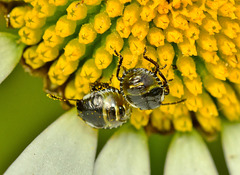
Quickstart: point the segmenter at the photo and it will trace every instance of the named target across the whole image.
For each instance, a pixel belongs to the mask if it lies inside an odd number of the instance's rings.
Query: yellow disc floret
[[[88,44],[93,42],[97,36],[97,34],[95,30],[94,29],[93,24],[90,23],[82,25],[79,33],[79,42],[83,44]]]
[[[148,31],[147,39],[151,45],[153,45],[157,47],[164,45],[164,41],[165,37],[163,32],[162,30],[155,27],[151,27],[153,28],[150,28],[149,33]]]
[[[116,52],[120,52],[120,51],[123,47],[124,42],[123,40],[117,32],[114,32],[110,34],[106,37],[106,44],[105,48],[110,54],[114,54],[114,50],[118,51]]]
[[[15,28],[19,28],[23,27],[24,23],[25,25],[25,21],[24,19],[25,15],[28,11],[28,8],[26,7],[16,7],[10,12],[9,16],[10,14],[10,20],[11,26]]]
[[[36,13],[31,10],[32,11],[28,11],[25,16],[24,18],[25,20],[25,25],[30,28],[34,29],[41,28],[44,24],[45,26],[46,18],[39,18],[36,14]]]
[[[102,70],[97,68],[97,65],[96,67],[94,59],[88,59],[90,60],[86,61],[82,67],[80,74],[80,76],[81,76],[83,80],[82,81],[93,83],[101,76],[102,72]]]
[[[55,28],[57,26],[53,25],[49,27],[45,30],[45,31],[43,35],[43,39],[46,46],[54,47],[59,45],[63,43],[64,39],[65,38],[59,37],[61,36],[56,35]]]
[[[110,18],[106,12],[104,12],[97,14],[94,18],[94,28],[97,33],[101,34],[108,30],[109,29],[111,25],[111,21]]]
[[[87,6],[83,3],[80,1],[75,1],[71,3],[66,10],[67,10],[67,19],[73,20],[76,21],[74,20],[79,20],[84,19],[87,15]]]
[[[68,19],[67,16],[68,15],[65,15],[60,18],[59,19],[56,24],[55,30],[57,35],[59,35],[61,37],[66,37],[72,35],[75,31],[76,26],[76,22]]]
[[[85,54],[86,46],[85,44],[79,43],[77,38],[75,38],[68,42],[64,49],[64,54],[66,58],[66,60],[70,61],[74,61],[82,59],[84,54]]]
[[[112,17],[116,17],[122,15],[123,9],[124,9],[124,5],[123,4],[118,1],[120,0],[108,0],[106,6],[106,11],[109,17],[114,18]]]
[[[105,69],[109,66],[112,61],[112,55],[107,51],[106,51],[104,47],[101,47],[97,49],[94,55],[95,62],[95,66],[96,65],[98,69]]]
[[[40,29],[34,30],[27,27],[22,27],[18,32],[19,36],[21,37],[21,41],[26,44],[29,45],[33,45],[38,43],[41,39],[42,34],[42,30]]]

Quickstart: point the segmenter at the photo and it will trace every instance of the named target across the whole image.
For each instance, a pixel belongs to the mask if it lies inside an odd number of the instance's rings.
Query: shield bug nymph
[[[155,65],[154,71],[151,71],[144,68],[135,68],[126,70],[125,67],[122,77],[119,76],[120,69],[122,65],[123,59],[122,55],[117,52],[116,50],[114,51],[116,55],[120,58],[118,65],[116,76],[117,78],[120,82],[120,90],[123,95],[126,99],[133,107],[142,109],[143,110],[155,109],[161,105],[170,105],[180,103],[184,101],[185,101],[185,99],[178,101],[170,103],[162,103],[164,100],[165,95],[169,95],[169,89],[168,82],[166,78],[162,73],[160,70],[166,67],[160,68],[160,67],[157,62],[146,56],[146,46],[143,54],[143,58]],[[162,81],[158,78],[158,74],[161,77]]]
[[[131,115],[131,108],[127,101],[124,98],[118,89],[110,86],[106,83],[93,83],[91,93],[84,96],[83,99],[66,99],[50,94],[47,95],[51,98],[56,99],[63,101],[76,101],[76,106],[78,111],[78,115],[89,125],[92,127],[100,129],[110,129],[119,127],[129,119]]]

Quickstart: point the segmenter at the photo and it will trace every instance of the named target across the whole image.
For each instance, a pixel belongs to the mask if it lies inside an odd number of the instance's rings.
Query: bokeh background
[[[21,65],[18,65],[10,75],[0,86],[0,174],[3,174],[8,167],[37,135],[38,135],[49,125],[61,115],[64,111],[61,107],[60,102],[48,98],[43,91],[43,83],[41,78],[31,76],[22,69]],[[172,137],[172,135],[167,136],[157,135],[152,135],[149,139],[150,154],[151,160],[151,169],[152,175],[163,174],[164,162],[169,144]],[[224,160],[219,136],[216,141],[208,143],[207,144],[210,150],[220,174],[227,175],[228,173]],[[116,129],[111,130],[100,130],[98,152],[99,152],[108,139],[114,132]]]

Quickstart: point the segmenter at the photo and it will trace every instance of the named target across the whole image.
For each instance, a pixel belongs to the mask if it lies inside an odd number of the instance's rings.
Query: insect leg
[[[165,103],[161,103],[161,105],[172,105],[184,102],[185,101],[187,100],[185,99],[183,99],[175,102]]]
[[[164,93],[165,95],[169,94],[169,90],[170,92],[168,85],[166,77],[164,76],[160,70],[161,69],[163,69],[167,66],[165,65],[164,67],[160,68],[158,63],[153,60],[145,55],[146,53],[146,46],[144,49],[143,58],[147,60],[153,64],[154,64],[156,69],[154,73],[157,74],[158,72],[160,76],[163,80],[163,87],[165,88]]]
[[[116,75],[119,81],[123,80],[121,79],[123,78],[119,76],[120,69],[122,65],[123,58],[122,55],[115,50],[114,49],[115,54],[120,58],[118,65],[117,71]]]

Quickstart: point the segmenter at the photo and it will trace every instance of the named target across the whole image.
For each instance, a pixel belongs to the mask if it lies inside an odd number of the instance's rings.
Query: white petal
[[[39,175],[56,175],[72,175],[70,174],[77,175],[92,175],[94,163],[97,144],[97,130],[92,129],[88,126],[76,115],[77,113],[76,109],[68,111],[63,115],[39,135],[22,153],[8,169],[5,173],[7,175]]]
[[[150,175],[150,164],[148,147],[147,142],[147,138],[143,130],[138,131],[130,126],[125,125],[116,133],[112,136],[98,156],[94,169],[94,175]]]
[[[223,123],[222,134],[222,143],[225,157],[228,168],[231,175],[239,175],[240,173],[240,123]]]
[[[4,79],[10,74],[15,67],[19,61],[21,57],[24,46],[23,44],[18,44],[17,42],[18,38],[14,35],[7,33],[0,32],[0,85]]]
[[[196,131],[192,131],[191,133],[176,133],[171,143],[170,147],[168,151],[167,156],[164,172],[165,175],[214,175],[218,174],[212,159],[208,150],[204,142],[201,137]]]

